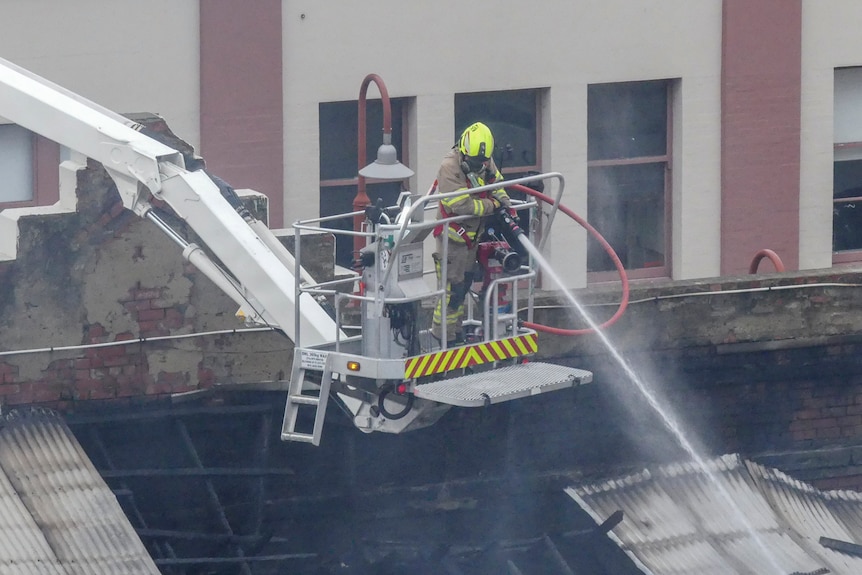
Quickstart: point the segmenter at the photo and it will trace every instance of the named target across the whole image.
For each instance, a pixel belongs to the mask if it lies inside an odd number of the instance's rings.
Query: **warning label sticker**
[[[322,371],[325,366],[325,362],[329,352],[314,350],[304,350],[300,350],[300,361],[302,369],[308,369]]]
[[[419,244],[413,244],[398,253],[398,274],[399,280],[403,280],[422,276],[423,268],[423,247],[421,243]]]

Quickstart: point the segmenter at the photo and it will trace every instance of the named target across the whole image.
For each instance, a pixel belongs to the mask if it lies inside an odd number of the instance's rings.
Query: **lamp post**
[[[364,79],[361,86],[358,104],[358,175],[357,192],[353,202],[353,211],[362,210],[371,203],[366,191],[366,178],[379,179],[405,179],[411,177],[414,173],[411,169],[398,162],[396,149],[391,142],[391,107],[388,92],[382,78],[375,74],[369,74]],[[376,84],[381,96],[383,112],[383,143],[378,149],[376,161],[366,166],[366,96],[368,87],[372,81]],[[364,246],[363,237],[354,235],[354,253],[357,254]],[[359,214],[354,217],[354,231],[360,231],[365,215]]]

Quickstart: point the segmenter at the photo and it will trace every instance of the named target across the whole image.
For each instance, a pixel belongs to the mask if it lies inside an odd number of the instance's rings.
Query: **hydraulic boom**
[[[250,322],[276,327],[296,342],[297,318],[305,341],[311,345],[334,341],[338,334],[333,320],[308,293],[300,294],[301,306],[294,306],[297,292],[291,256],[265,226],[242,216],[223,198],[216,183],[202,170],[188,171],[181,153],[140,132],[140,125],[9,62],[0,58],[0,115],[32,131],[81,153],[103,164],[116,184],[124,205],[139,216],[153,220],[183,247],[184,256],[234,299]],[[190,226],[217,258],[229,268],[229,272],[220,268],[198,245],[184,243],[178,234],[171,233],[153,210],[151,198],[163,200]]]

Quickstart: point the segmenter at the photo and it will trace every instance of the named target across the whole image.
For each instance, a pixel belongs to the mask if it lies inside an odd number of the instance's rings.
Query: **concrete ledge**
[[[664,280],[632,282],[627,310],[615,323],[605,328],[604,332],[619,350],[636,352],[667,351],[696,347],[709,347],[718,355],[837,345],[858,340],[862,331],[862,268],[857,265],[838,268],[678,281]],[[559,293],[543,292],[537,299],[536,323],[564,329],[581,329],[589,326]],[[620,286],[603,284],[572,292],[599,325],[616,313],[622,295]],[[550,356],[575,356],[605,354],[606,350],[598,337],[571,337],[543,334],[542,350]]]

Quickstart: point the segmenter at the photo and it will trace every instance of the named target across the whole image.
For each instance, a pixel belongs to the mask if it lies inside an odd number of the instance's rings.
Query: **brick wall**
[[[236,304],[188,264],[184,263],[179,248],[154,226],[124,209],[111,180],[97,163],[78,173],[78,213],[23,217],[19,224],[19,256],[13,261],[0,263],[0,319],[4,326],[0,338],[0,407],[44,403],[67,411],[80,402],[102,400],[132,402],[210,388],[215,385],[280,381],[289,373],[293,343],[276,332],[232,333],[245,327],[235,318]],[[317,261],[325,262],[333,250],[330,236],[322,235],[310,240],[318,251]],[[178,220],[173,222],[177,230],[194,241],[194,235]],[[205,331],[212,335],[194,336]]]
[[[631,370],[682,424],[684,435],[709,454],[740,453],[784,470],[819,487],[862,489],[862,339],[862,307],[859,270],[829,271],[799,277],[786,274],[728,277],[721,282],[701,281],[666,284],[634,284],[628,312],[604,332]],[[673,442],[660,418],[604,343],[595,335],[566,338],[541,334],[540,347],[548,356],[595,372],[594,386],[602,387],[607,410],[624,422],[620,432],[661,447],[632,454],[634,460],[653,457],[675,459],[682,451],[666,445]],[[613,305],[589,306],[615,302],[620,294],[612,288],[598,288],[577,295],[600,321],[615,311]],[[553,325],[577,322],[559,311],[555,297],[542,302],[552,308],[540,311],[536,321]],[[604,443],[605,450],[625,451],[630,443]]]
[[[22,219],[18,260],[0,263],[0,394],[2,407],[42,403],[73,411],[81,402],[135,402],[229,384],[282,380],[290,371],[291,343],[275,333],[234,334],[236,305],[181,260],[177,247],[149,223],[120,208],[111,180],[96,164],[79,173],[79,212]],[[862,337],[862,272],[850,269],[803,275],[772,274],[701,281],[634,283],[627,313],[605,332],[638,376],[653,384],[685,425],[686,434],[708,453],[740,452],[825,487],[861,487],[857,452],[862,448],[862,368],[858,359]],[[595,382],[576,394],[552,394],[506,407],[496,441],[483,442],[488,456],[506,464],[553,470],[668,460],[680,456],[662,423],[596,335],[570,338],[541,334],[542,356],[595,371]],[[619,294],[616,286],[596,286],[577,294],[599,321],[613,313]],[[475,431],[473,410],[457,410],[432,431],[461,438]],[[564,305],[547,293],[535,321],[568,328],[580,322],[553,306]],[[332,254],[331,244],[316,249]]]

